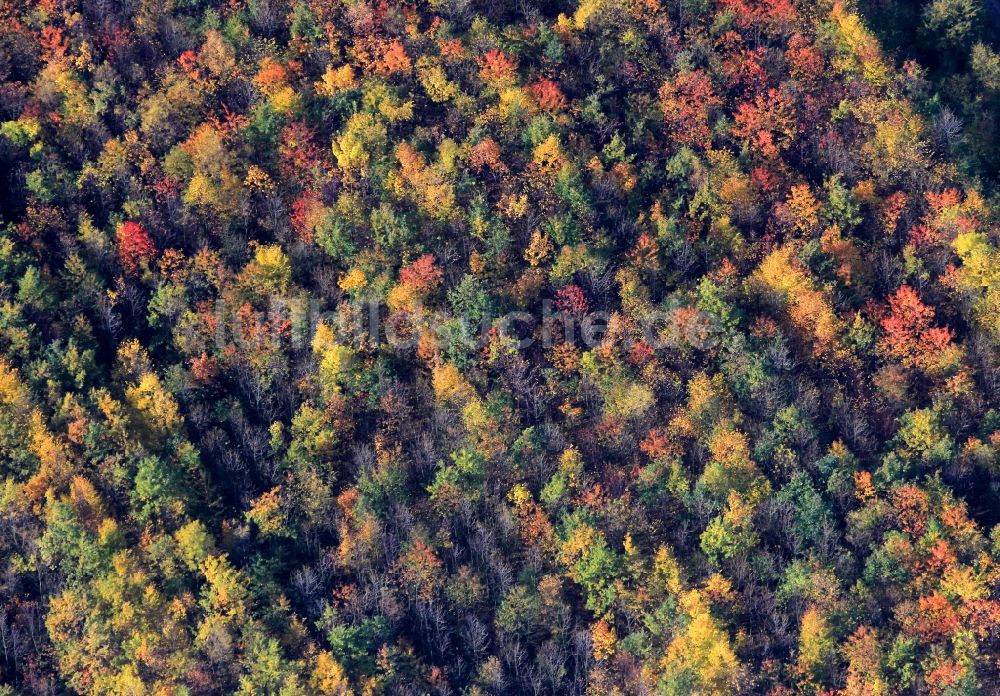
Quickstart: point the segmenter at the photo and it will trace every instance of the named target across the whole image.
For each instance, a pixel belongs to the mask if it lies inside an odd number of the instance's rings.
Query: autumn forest
[[[0,696],[310,696],[1000,696],[1000,1],[977,0],[0,0]]]

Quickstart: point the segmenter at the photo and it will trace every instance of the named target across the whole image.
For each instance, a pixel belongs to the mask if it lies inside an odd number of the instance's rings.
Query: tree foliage
[[[994,4],[979,1],[605,0],[372,2],[368,0],[10,1],[0,6],[0,694],[533,694],[987,695],[1000,683],[1000,258],[995,195],[999,65]]]

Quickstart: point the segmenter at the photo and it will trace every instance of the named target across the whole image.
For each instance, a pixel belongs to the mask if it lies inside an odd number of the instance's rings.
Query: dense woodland
[[[1000,0],[860,0],[859,6],[887,50],[894,52],[897,62],[915,65],[928,83],[921,93],[910,97],[928,119],[936,125],[945,145],[946,156],[957,158],[967,176],[982,179],[987,190],[995,192],[1000,181]]]
[[[1000,135],[1000,8],[990,0],[523,0],[0,0],[0,694],[445,696],[530,695],[1000,695]],[[377,332],[354,331],[373,306]],[[574,330],[599,315],[597,333]]]

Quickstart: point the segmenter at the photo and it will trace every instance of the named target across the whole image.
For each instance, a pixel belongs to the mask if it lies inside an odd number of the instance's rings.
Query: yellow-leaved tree
[[[687,620],[686,626],[673,638],[661,663],[662,673],[661,692],[667,696],[688,696],[693,693],[705,696],[728,696],[738,692],[738,686],[742,670],[727,633],[716,618],[711,614],[709,601],[700,590],[691,590],[681,596],[680,605]]]

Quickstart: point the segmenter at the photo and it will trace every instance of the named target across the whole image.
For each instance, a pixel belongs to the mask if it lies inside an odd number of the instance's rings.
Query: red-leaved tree
[[[142,265],[156,257],[157,249],[150,235],[139,222],[129,221],[120,224],[117,229],[117,245],[120,261],[123,268],[127,273],[132,274],[136,273]]]
[[[879,345],[884,354],[908,367],[920,366],[929,364],[943,351],[951,346],[952,332],[946,327],[934,327],[932,323],[934,316],[934,309],[924,304],[914,289],[904,284],[889,299],[889,314],[880,320],[884,333]]]

